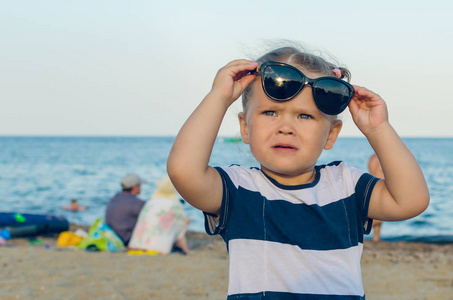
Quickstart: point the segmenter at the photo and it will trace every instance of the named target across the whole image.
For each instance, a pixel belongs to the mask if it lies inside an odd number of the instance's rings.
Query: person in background
[[[176,191],[169,178],[166,176],[162,179],[157,181],[157,187],[151,198],[145,205],[140,213],[139,217],[128,246],[129,250],[139,250],[150,251],[154,254],[159,254],[164,255],[169,253],[174,249],[179,249],[185,254],[192,253],[187,243],[185,235],[187,228],[190,223],[190,218],[185,215],[184,207]]]
[[[64,210],[69,210],[73,212],[81,211],[85,211],[86,210],[86,206],[80,206],[78,203],[77,199],[72,199],[70,205],[66,205],[61,208]]]
[[[384,179],[384,176],[382,168],[378,158],[376,154],[373,154],[370,158],[368,163],[368,167],[370,174],[378,178]],[[377,243],[380,239],[381,225],[382,227],[383,222],[380,220],[375,219],[372,226],[373,230],[373,241]]]
[[[127,247],[139,214],[146,202],[140,199],[136,195],[140,194],[141,190],[141,184],[146,182],[134,173],[128,173],[121,180],[122,191],[114,196],[107,204],[105,218],[106,224],[112,228],[122,240]]]

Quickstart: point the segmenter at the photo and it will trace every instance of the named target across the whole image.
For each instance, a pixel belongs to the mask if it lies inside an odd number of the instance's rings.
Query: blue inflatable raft
[[[58,234],[63,231],[67,231],[69,228],[69,222],[65,218],[57,216],[33,214],[26,214],[7,212],[0,212],[0,228],[6,228],[9,232],[12,238],[17,237]]]

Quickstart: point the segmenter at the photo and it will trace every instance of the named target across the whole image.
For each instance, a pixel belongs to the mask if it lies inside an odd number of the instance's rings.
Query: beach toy
[[[2,228],[4,229],[0,229],[0,237],[4,239],[5,240],[9,240],[11,238],[11,234],[9,230],[6,228]]]
[[[65,231],[60,233],[58,238],[57,240],[57,244],[62,247],[69,246],[76,246],[82,242],[83,240],[83,238],[79,236],[74,233],[67,231]]]
[[[123,242],[115,232],[101,219],[97,219],[94,223],[90,228],[87,237],[76,247],[83,250],[94,251],[103,251],[116,252],[123,251],[126,249]]]
[[[23,224],[25,225],[15,226],[8,226],[7,229],[9,230],[11,237],[15,238],[20,237],[33,236],[37,236],[39,232],[38,231],[38,226],[34,224],[29,224],[27,225]]]
[[[19,213],[15,213],[14,216],[14,217],[16,221],[16,222],[20,223],[24,223],[26,220],[26,219],[23,215]]]
[[[78,228],[74,233],[78,236],[82,238],[83,238],[87,237],[88,233],[84,230],[80,228]]]
[[[44,240],[42,239],[37,239],[33,238],[29,240],[29,244],[32,245],[36,245],[43,244],[44,242]]]
[[[29,214],[25,214],[10,212],[0,212],[0,227],[8,228],[12,238],[21,237],[42,235],[55,234],[69,230],[69,222],[65,218],[49,215]]]
[[[131,249],[129,250],[128,251],[128,255],[159,255],[159,252],[154,250],[137,250]]]

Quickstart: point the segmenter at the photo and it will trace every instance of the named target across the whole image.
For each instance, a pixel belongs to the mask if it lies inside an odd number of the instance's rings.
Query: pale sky
[[[452,137],[453,96],[449,90],[453,85],[453,1],[303,1],[299,0],[287,1],[121,1],[115,0],[31,1],[0,1],[0,135],[116,136],[173,136],[210,89],[217,70],[233,59],[261,56],[263,42],[287,39],[300,42],[312,48],[327,51],[351,71],[353,84],[363,85],[381,95],[387,103],[391,123],[401,136],[433,137],[442,136]],[[237,113],[242,109],[236,103],[226,115],[220,134],[232,136],[238,134]],[[360,136],[347,111],[343,114],[344,126],[340,136]]]

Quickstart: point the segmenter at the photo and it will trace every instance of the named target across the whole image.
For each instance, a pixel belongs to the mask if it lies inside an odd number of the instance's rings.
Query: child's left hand
[[[386,104],[382,98],[377,94],[363,87],[354,85],[355,93],[349,104],[349,109],[354,122],[361,132],[366,136],[371,132],[379,128],[383,125],[388,124],[388,113]]]

